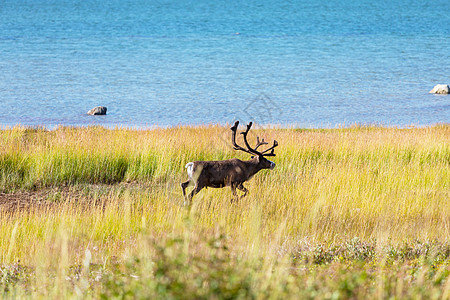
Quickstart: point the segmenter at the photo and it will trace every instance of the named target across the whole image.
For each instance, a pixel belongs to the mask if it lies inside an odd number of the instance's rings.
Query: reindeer
[[[248,194],[248,190],[242,184],[249,180],[258,172],[263,169],[274,169],[275,163],[265,158],[267,156],[275,156],[274,152],[274,148],[278,146],[278,142],[274,139],[273,146],[261,152],[257,150],[260,146],[268,144],[264,139],[260,140],[257,136],[257,145],[253,148],[248,144],[247,137],[248,133],[252,126],[252,121],[247,126],[246,131],[241,132],[246,148],[239,146],[236,142],[236,132],[240,121],[236,121],[234,125],[230,128],[232,132],[232,140],[233,148],[253,155],[250,160],[244,161],[235,158],[221,161],[198,161],[186,163],[186,167],[189,179],[181,184],[183,195],[186,200],[186,187],[194,185],[194,188],[189,195],[186,204],[191,202],[193,197],[204,188],[208,187],[217,188],[222,188],[226,186],[230,186],[235,200],[240,199],[244,197]],[[237,189],[245,193],[239,198],[236,190]]]

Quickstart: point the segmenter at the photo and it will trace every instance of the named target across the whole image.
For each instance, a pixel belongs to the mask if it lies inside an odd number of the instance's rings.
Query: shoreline
[[[26,125],[21,124],[9,125],[4,125],[0,124],[0,130],[26,129],[33,130],[53,131],[63,128],[77,129],[97,128],[101,128],[109,130],[114,130],[147,131],[163,129],[186,128],[197,128],[220,127],[230,127],[234,122],[226,123],[193,124],[163,125],[130,126],[97,124],[77,125]],[[354,124],[337,124],[333,126],[302,126],[294,124],[288,124],[282,125],[274,123],[266,124],[262,124],[254,123],[255,128],[260,129],[276,129],[299,130],[335,130],[361,128],[399,129],[414,129],[440,127],[445,127],[450,126],[450,122],[439,122],[435,123],[422,125],[396,125],[374,124],[352,123]],[[240,122],[243,124],[246,122]]]

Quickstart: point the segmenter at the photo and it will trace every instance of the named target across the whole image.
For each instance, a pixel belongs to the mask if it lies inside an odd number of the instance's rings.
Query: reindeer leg
[[[248,193],[248,189],[245,188],[242,183],[238,185],[237,188],[241,191],[245,192],[244,193],[240,198],[241,199],[245,197]]]
[[[233,196],[233,197],[230,202],[233,203],[233,201],[237,201],[239,198],[236,191],[236,185],[232,184],[230,185],[231,189]]]
[[[186,199],[186,189],[189,185],[190,184],[190,180],[187,181],[182,183],[181,184],[182,189],[183,193],[183,195]]]
[[[185,198],[183,205],[186,206],[190,204],[190,200],[189,202],[186,196],[186,189],[191,183],[191,181],[189,180],[185,182],[182,182],[181,185],[182,189],[184,200]]]
[[[199,192],[203,189],[203,186],[197,184],[194,188],[189,195],[189,204],[191,204],[192,200],[193,197]]]

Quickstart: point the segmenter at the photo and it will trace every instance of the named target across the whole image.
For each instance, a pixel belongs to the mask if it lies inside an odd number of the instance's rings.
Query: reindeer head
[[[269,144],[262,139],[260,140],[257,136],[257,145],[253,148],[248,144],[247,137],[248,133],[252,125],[251,121],[247,126],[247,130],[240,133],[243,135],[244,143],[246,148],[239,146],[236,142],[236,134],[239,123],[239,121],[236,121],[232,128],[231,126],[232,134],[232,143],[235,150],[240,150],[253,155],[252,158],[260,164],[261,169],[272,169],[275,167],[275,163],[265,158],[267,156],[275,156],[274,152],[274,148],[278,146],[278,142],[274,139],[273,146],[261,152],[256,150],[262,145],[266,145]]]

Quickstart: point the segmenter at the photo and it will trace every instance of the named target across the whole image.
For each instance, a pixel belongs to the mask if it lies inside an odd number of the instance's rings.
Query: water
[[[233,2],[212,0],[188,1],[100,0],[86,1],[56,0],[0,0],[0,127],[12,126],[16,124],[45,126],[68,125],[82,126],[96,124],[110,127],[117,126],[140,128],[186,124],[232,123],[236,119],[268,123],[309,127],[331,127],[356,123],[401,126],[414,125],[418,126],[450,121],[450,97],[427,94],[435,84],[450,84],[450,17],[448,0],[427,1],[419,0],[367,0],[267,1],[253,0]],[[108,115],[99,117],[86,116],[86,111],[97,105],[108,106]]]

